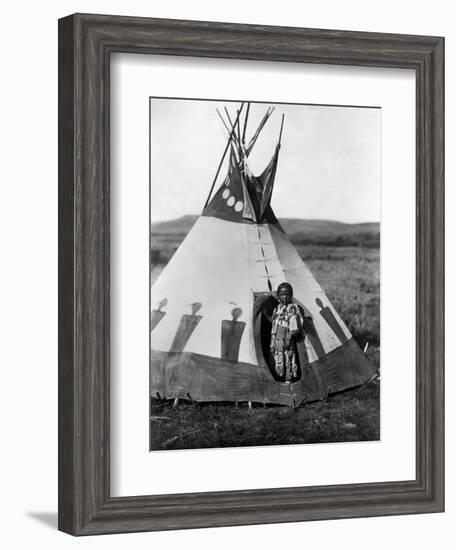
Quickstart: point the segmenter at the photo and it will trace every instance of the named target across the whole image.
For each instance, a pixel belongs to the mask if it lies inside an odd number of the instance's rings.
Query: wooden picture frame
[[[59,529],[73,535],[82,535],[390,515],[438,512],[444,511],[444,71],[444,39],[436,37],[340,31],[77,14],[59,20],[59,494]],[[114,498],[110,496],[110,252],[110,172],[110,53],[121,52],[380,67],[409,68],[416,72],[416,480],[373,483]]]

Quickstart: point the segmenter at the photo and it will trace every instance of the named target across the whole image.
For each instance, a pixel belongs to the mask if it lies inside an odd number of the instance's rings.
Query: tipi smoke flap
[[[225,155],[229,155],[228,171],[223,183],[213,197],[211,189],[202,214],[151,288],[150,389],[152,397],[191,399],[195,401],[245,401],[299,406],[303,402],[321,399],[329,394],[362,384],[375,375],[375,369],[365,356],[283,230],[273,212],[270,203],[278,163],[283,123],[283,116],[278,142],[270,161],[260,176],[255,176],[249,167],[249,156],[261,131],[274,109],[269,108],[249,143],[245,139],[250,103],[244,112],[242,103],[233,122],[227,110],[221,117],[228,133],[227,145],[214,181],[214,185]],[[276,289],[281,282],[289,282],[294,290],[293,301],[299,306],[303,320],[303,337],[297,342],[298,374],[291,384],[276,374],[269,346],[271,331],[270,315],[277,304]]]

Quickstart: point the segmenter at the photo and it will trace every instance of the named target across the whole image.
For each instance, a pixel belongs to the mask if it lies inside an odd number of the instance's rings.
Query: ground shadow
[[[58,517],[57,512],[27,512],[26,515],[31,518],[41,523],[46,526],[56,530],[58,527]]]

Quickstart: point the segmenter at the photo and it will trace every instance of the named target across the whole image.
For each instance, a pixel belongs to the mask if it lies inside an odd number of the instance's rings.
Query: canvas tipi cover
[[[229,162],[226,178],[169,262],[151,288],[150,387],[152,397],[191,399],[195,401],[246,401],[297,406],[306,401],[320,399],[331,393],[362,384],[375,375],[375,371],[274,216],[270,202],[280,147],[280,138],[270,163],[259,177],[252,175],[247,160],[257,135],[248,146],[243,143],[241,134],[233,124],[228,142]],[[270,323],[265,312],[271,312],[277,303],[275,292],[281,282],[289,282],[294,290],[293,301],[298,304],[304,317],[304,338],[298,343],[299,379],[290,384],[276,375],[269,354]]]

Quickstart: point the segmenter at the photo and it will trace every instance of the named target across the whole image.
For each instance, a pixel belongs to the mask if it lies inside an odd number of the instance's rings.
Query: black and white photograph
[[[321,443],[376,441],[380,440],[380,305],[381,107],[371,106],[262,103],[247,99],[240,101],[149,97],[150,131],[150,451],[165,450]]]

